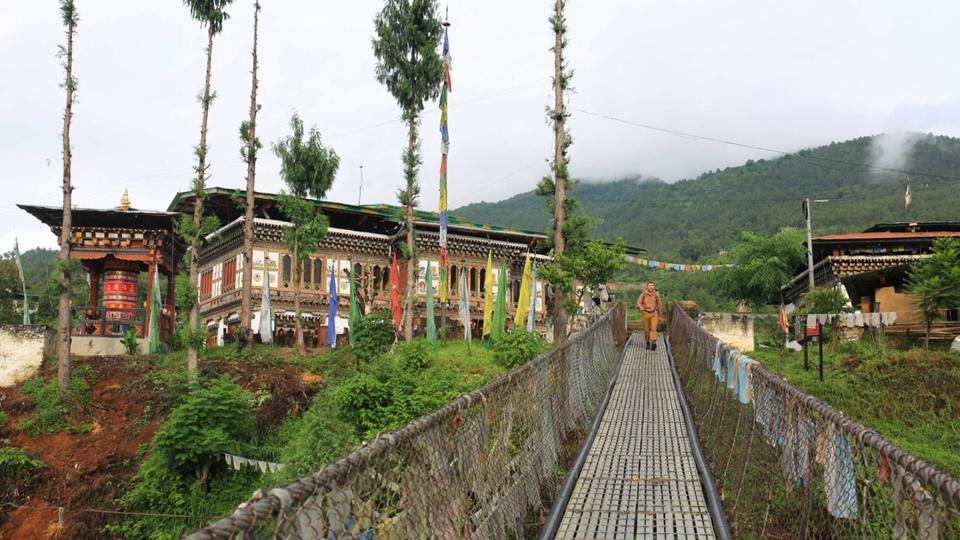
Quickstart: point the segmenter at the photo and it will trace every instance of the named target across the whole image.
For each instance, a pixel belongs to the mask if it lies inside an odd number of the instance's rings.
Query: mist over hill
[[[646,248],[651,258],[696,262],[736,243],[742,230],[771,234],[783,227],[803,227],[802,198],[830,200],[813,206],[814,235],[861,230],[878,222],[960,220],[960,139],[928,134],[905,133],[868,136],[800,151],[772,159],[750,160],[740,166],[707,172],[697,177],[670,184],[656,179],[623,179],[607,182],[581,182],[572,192],[586,214],[604,220],[593,235],[606,240],[624,239],[629,245]],[[455,215],[475,221],[545,231],[549,221],[545,200],[529,191],[496,203],[474,203],[451,211]],[[886,169],[910,170],[934,176],[911,176],[913,201],[908,212],[904,208],[904,193],[908,175]]]

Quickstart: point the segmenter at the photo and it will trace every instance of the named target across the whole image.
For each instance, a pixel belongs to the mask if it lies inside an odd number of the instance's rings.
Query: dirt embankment
[[[0,489],[0,539],[53,538],[102,538],[100,528],[118,518],[117,501],[148,451],[153,434],[162,423],[171,403],[169,390],[148,375],[152,368],[146,361],[122,357],[76,359],[74,366],[89,366],[94,381],[89,400],[83,410],[72,413],[71,422],[82,422],[91,426],[88,432],[74,434],[62,433],[32,437],[20,429],[20,422],[32,413],[35,404],[21,392],[21,385],[0,390],[0,406],[9,418],[6,429],[0,428],[0,445],[19,447],[40,458],[46,465],[34,479],[8,489]],[[299,369],[293,365],[265,366],[216,362],[205,364],[204,372],[228,374],[249,391],[267,390],[273,395],[258,407],[258,421],[263,425],[272,425],[305,407],[309,398]],[[56,377],[56,366],[46,366],[43,371],[44,378]],[[58,526],[58,507],[66,508],[63,527]]]

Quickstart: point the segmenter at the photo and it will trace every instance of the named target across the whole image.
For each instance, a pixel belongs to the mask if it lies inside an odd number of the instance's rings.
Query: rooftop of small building
[[[71,208],[71,224],[75,227],[125,228],[135,230],[172,230],[179,213],[167,211],[143,210],[132,207],[128,192],[125,190],[117,207],[111,209]],[[58,227],[62,225],[63,215],[63,206],[52,206],[17,204],[18,207],[32,215],[45,224],[52,227]]]

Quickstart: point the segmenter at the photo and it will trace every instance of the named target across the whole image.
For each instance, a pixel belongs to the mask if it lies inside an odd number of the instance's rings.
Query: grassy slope
[[[810,371],[803,370],[803,352],[787,352],[782,363],[783,374],[789,382],[804,391],[820,398],[860,423],[876,431],[893,443],[941,468],[952,475],[960,477],[960,357],[955,353],[914,349],[904,351],[887,348],[883,356],[870,340],[840,344],[835,352],[824,352],[824,383],[818,381],[816,349],[810,349]],[[777,371],[777,354],[775,350],[761,348],[750,355],[772,371]]]

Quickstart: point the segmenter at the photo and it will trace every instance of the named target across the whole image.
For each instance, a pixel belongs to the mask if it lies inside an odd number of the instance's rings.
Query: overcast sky
[[[960,3],[944,1],[758,0],[570,0],[568,7],[570,65],[576,70],[570,106],[629,120],[769,147],[792,150],[879,132],[916,131],[960,135],[960,85],[955,26],[960,17]],[[77,0],[80,21],[75,46],[75,72],[80,85],[72,133],[74,204],[81,207],[114,207],[126,187],[136,208],[165,209],[175,193],[188,187],[201,112],[196,96],[203,83],[205,33],[178,0],[135,2]],[[361,163],[364,177],[363,203],[392,202],[401,178],[400,154],[406,139],[393,98],[375,81],[371,37],[379,1],[262,0],[259,136],[267,144],[286,134],[290,114],[297,110],[308,125],[315,125],[342,158],[330,200],[357,203]],[[531,189],[546,171],[553,140],[543,109],[551,101],[552,37],[547,20],[553,0],[449,0],[454,91],[451,97],[450,206],[497,200]],[[23,248],[55,245],[54,235],[14,205],[18,202],[55,205],[62,203],[60,138],[63,107],[62,70],[54,53],[64,38],[55,0],[0,2],[0,186],[0,252],[10,249],[16,232]],[[641,174],[672,181],[769,154],[676,137],[619,124],[572,110],[572,173],[583,179],[609,179]],[[214,44],[213,84],[218,96],[211,110],[209,142],[212,186],[245,186],[245,166],[239,159],[238,125],[248,114],[252,1],[240,1],[229,9],[231,17]],[[423,122],[422,208],[436,210],[439,152],[437,103],[430,103]],[[258,163],[257,190],[279,191],[278,161],[267,148]]]

